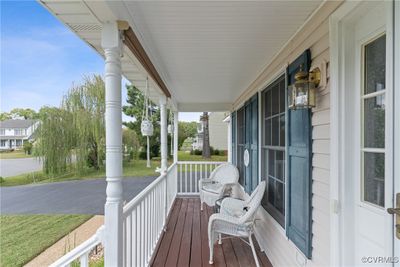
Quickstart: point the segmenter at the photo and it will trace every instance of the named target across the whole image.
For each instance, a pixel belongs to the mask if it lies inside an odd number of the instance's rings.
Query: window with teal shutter
[[[236,164],[236,141],[237,143],[236,136],[236,111],[235,111],[231,113],[231,135],[232,139],[231,144],[231,149],[232,157],[231,155],[232,164]]]
[[[311,190],[312,182],[311,171],[312,149],[311,133],[312,129],[311,124],[311,110],[307,109],[300,109],[298,110],[287,110],[287,117],[286,149],[287,153],[287,176],[288,180],[287,209],[286,232],[289,239],[309,258],[311,258],[312,250],[312,229],[311,200],[312,194]],[[301,64],[304,71],[309,71],[311,62],[310,50],[307,50],[291,64],[287,67],[287,85],[294,84],[294,75],[299,71]]]

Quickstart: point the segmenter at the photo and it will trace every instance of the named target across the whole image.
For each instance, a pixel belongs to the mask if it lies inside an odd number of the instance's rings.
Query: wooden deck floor
[[[208,218],[212,213],[212,209],[204,205],[206,207],[202,213],[200,210],[200,202],[199,198],[177,198],[167,224],[167,230],[161,238],[151,265],[154,266],[213,266],[208,264],[209,256],[208,238],[207,236]],[[214,266],[242,266],[244,267],[255,266],[255,264],[250,247],[241,240],[237,238],[223,239],[223,245],[215,244],[214,253]],[[259,262],[262,266],[271,267],[272,266],[265,254],[258,249]]]

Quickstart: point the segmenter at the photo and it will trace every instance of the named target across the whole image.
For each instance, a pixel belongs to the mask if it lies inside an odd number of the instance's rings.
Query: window
[[[386,36],[384,35],[364,46],[364,76],[363,87],[361,95],[363,120],[362,121],[362,134],[361,138],[362,142],[361,147],[363,169],[362,167],[362,187],[363,189],[362,200],[369,203],[383,207],[385,206],[384,200],[385,190],[385,103],[385,97],[386,89],[385,83],[386,75],[385,71],[386,51]]]
[[[5,136],[5,129],[0,129],[0,136]]]
[[[266,193],[262,202],[263,207],[284,227],[285,219],[285,119],[286,109],[285,76],[283,75],[262,92],[262,174],[262,179],[266,181],[267,185]]]
[[[17,136],[21,136],[26,135],[26,129],[14,129],[14,135]]]
[[[2,147],[6,147],[6,140],[1,140],[0,146]]]
[[[16,145],[17,147],[21,147],[22,145],[22,140],[18,139],[16,141]]]

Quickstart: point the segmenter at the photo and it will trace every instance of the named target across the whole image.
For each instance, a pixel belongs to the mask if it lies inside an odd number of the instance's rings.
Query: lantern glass
[[[292,109],[298,109],[311,108],[315,107],[316,97],[315,98],[316,89],[314,83],[306,81],[296,81],[294,85],[289,86],[288,98],[289,104],[289,108]]]

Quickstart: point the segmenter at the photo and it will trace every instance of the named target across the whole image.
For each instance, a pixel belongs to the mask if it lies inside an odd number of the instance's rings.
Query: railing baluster
[[[187,177],[188,179],[187,174],[187,165],[185,162],[185,193],[189,192],[188,191],[188,182]]]
[[[89,257],[88,253],[86,253],[80,257],[80,267],[89,267]]]
[[[198,190],[198,177],[197,168],[197,164],[193,165],[195,166],[195,191],[196,193],[200,192]]]
[[[193,193],[193,186],[192,177],[193,179],[192,174],[192,164],[189,164],[189,169],[190,173],[189,178],[190,176],[190,193]]]

